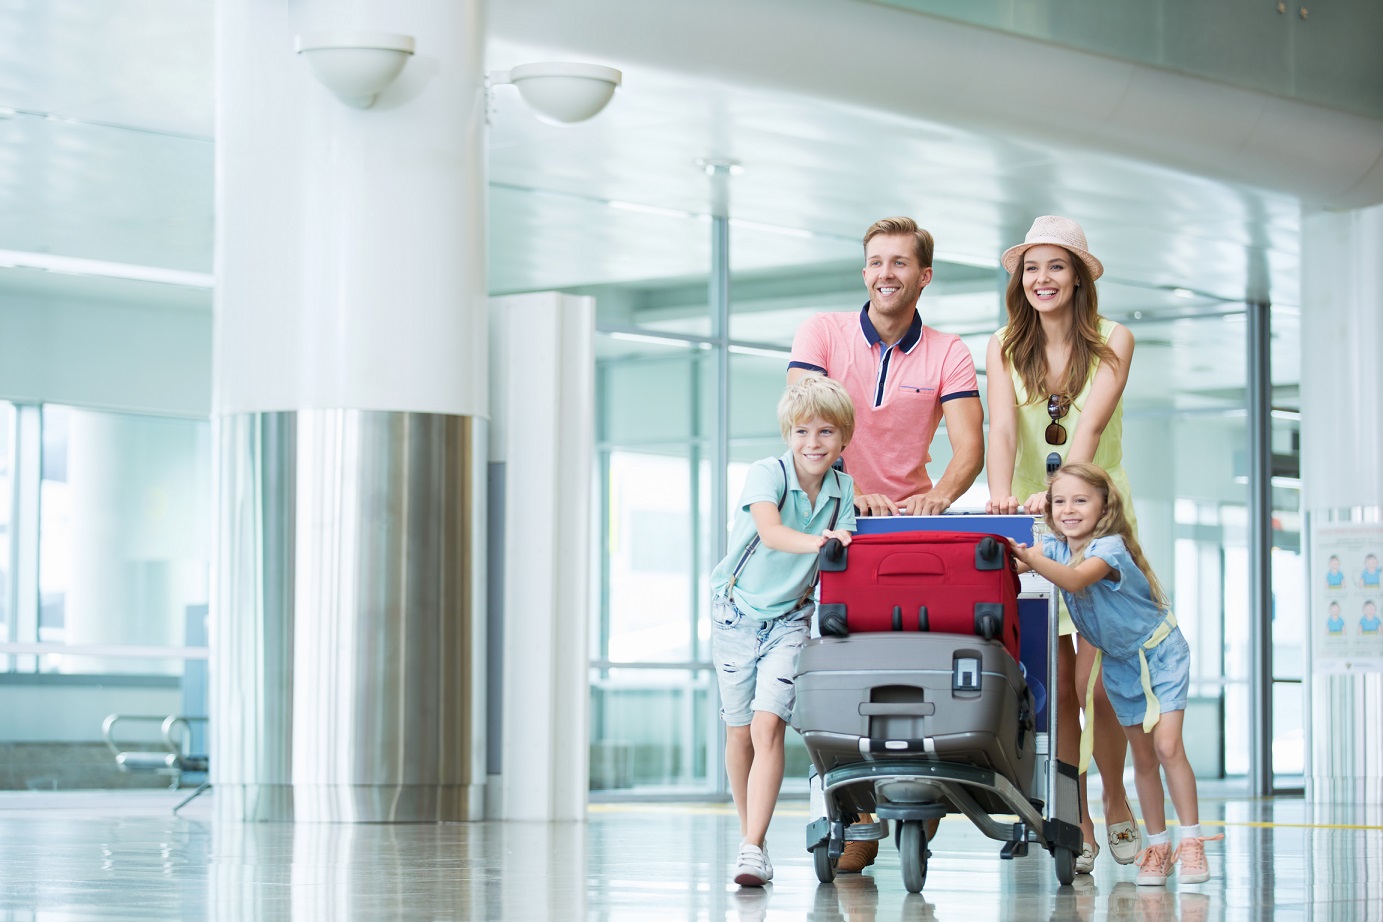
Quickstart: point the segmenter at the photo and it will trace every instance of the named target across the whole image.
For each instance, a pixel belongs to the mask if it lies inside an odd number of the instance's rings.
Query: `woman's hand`
[[[986,512],[989,514],[998,514],[1007,515],[1018,514],[1021,505],[1015,495],[1001,498],[992,498],[986,502]]]
[[[1047,506],[1047,492],[1043,492],[1035,493],[1028,497],[1024,505],[1026,513],[1031,515],[1040,516],[1045,514]]]

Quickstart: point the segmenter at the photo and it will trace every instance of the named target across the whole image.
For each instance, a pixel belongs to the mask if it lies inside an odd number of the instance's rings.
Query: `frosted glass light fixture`
[[[414,38],[403,34],[341,31],[302,34],[295,38],[296,52],[306,58],[316,78],[344,103],[359,108],[369,108],[378,96],[398,75],[414,52]]]

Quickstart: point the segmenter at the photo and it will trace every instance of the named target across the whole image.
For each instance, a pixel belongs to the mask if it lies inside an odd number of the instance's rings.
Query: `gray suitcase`
[[[936,633],[875,633],[813,639],[802,648],[796,678],[796,703],[792,718],[820,775],[841,766],[880,758],[955,763],[995,771],[1024,793],[1031,792],[1037,752],[1033,700],[1019,666],[1000,643],[968,635]],[[874,812],[873,793],[869,785],[856,785],[840,792],[843,807],[852,803],[858,812]],[[980,792],[975,799],[989,813],[1011,813],[1000,797]]]

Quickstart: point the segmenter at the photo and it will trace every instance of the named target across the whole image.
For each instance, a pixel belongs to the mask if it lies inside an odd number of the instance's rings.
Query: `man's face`
[[[869,293],[872,311],[886,317],[896,317],[913,312],[922,291],[932,278],[932,269],[921,265],[917,252],[915,237],[908,235],[878,235],[870,240],[865,250],[866,264],[863,270],[863,277]]]

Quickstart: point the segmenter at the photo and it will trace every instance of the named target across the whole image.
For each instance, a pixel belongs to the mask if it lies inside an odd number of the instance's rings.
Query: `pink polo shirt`
[[[855,433],[843,456],[847,471],[855,481],[857,494],[882,493],[897,503],[933,487],[925,466],[930,459],[929,446],[942,418],[942,403],[957,398],[980,397],[973,359],[959,337],[924,326],[918,313],[900,342],[885,347],[869,318],[867,303],[860,312],[819,313],[802,324],[795,336],[789,368],[802,368],[826,374],[841,383],[853,399],[856,415]]]

